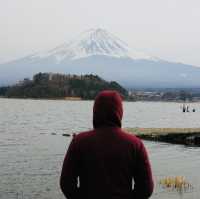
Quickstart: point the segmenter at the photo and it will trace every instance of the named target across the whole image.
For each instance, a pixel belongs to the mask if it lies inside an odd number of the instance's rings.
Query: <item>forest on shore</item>
[[[126,99],[128,95],[128,91],[119,84],[114,81],[109,82],[96,75],[88,74],[90,75],[72,75],[68,74],[48,73],[38,73],[34,75],[32,80],[27,78],[23,80],[12,86],[2,87],[0,89],[0,96],[11,98],[66,98],[70,97],[74,98],[87,99],[94,99],[97,94],[98,93],[103,90],[115,90],[125,97]]]

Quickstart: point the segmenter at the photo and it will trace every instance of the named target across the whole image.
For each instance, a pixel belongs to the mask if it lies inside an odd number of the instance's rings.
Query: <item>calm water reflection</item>
[[[92,101],[63,101],[41,100],[28,100],[0,99],[0,180],[0,198],[4,199],[15,198],[20,198],[61,199],[65,199],[59,189],[59,177],[64,155],[66,151],[71,138],[61,136],[64,133],[71,133],[92,128]],[[192,148],[176,145],[171,145],[162,143],[144,142],[149,152],[153,170],[156,181],[166,176],[170,176],[183,175],[194,185],[194,189],[190,193],[186,193],[181,196],[175,191],[170,192],[162,189],[161,187],[157,186],[152,198],[156,199],[160,198],[165,199],[173,198],[198,199],[200,194],[200,176],[199,172],[200,160],[200,148]],[[124,111],[123,127],[200,127],[200,104],[197,103],[189,105],[196,108],[197,112],[183,114],[180,109],[181,104],[175,103],[146,103],[138,102],[136,103],[128,102],[124,104]]]

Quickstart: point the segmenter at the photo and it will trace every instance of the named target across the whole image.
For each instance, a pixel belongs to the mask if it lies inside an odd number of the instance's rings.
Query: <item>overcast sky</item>
[[[132,47],[143,51],[148,54],[168,60],[196,65],[200,66],[200,1],[198,0],[0,0],[0,63],[27,55],[34,52],[47,50],[66,42],[73,38],[81,32],[91,28],[103,28],[119,37],[126,42]]]

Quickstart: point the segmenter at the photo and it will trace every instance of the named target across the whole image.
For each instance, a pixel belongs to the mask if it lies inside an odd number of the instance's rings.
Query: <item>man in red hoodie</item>
[[[122,100],[120,95],[115,91],[103,91],[96,97],[93,110],[93,123],[94,129],[90,131],[80,133],[74,137],[68,149],[63,165],[60,181],[60,185],[63,192],[67,199],[146,199],[150,197],[153,191],[153,186],[152,174],[150,164],[146,150],[141,140],[135,136],[128,133],[121,129],[121,122],[123,113]]]

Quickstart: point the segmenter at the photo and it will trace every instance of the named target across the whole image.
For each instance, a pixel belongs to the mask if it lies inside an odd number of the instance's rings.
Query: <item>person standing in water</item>
[[[120,94],[115,91],[101,91],[95,99],[93,110],[93,125],[94,129],[89,131],[77,134],[73,139],[67,151],[63,164],[60,181],[61,190],[67,199],[148,199],[152,194],[154,185],[150,163],[146,149],[142,141],[134,135],[127,132],[121,128],[121,124],[123,112],[122,101]],[[133,180],[134,182],[134,189],[133,186]]]
[[[186,106],[186,111],[189,112],[189,105]]]
[[[182,111],[185,112],[186,112],[186,108],[185,104],[183,104]]]

